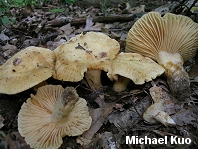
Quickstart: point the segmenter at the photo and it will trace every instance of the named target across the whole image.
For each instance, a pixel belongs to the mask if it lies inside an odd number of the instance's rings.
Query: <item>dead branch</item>
[[[107,23],[116,22],[122,22],[133,21],[136,16],[135,14],[123,14],[119,15],[113,15],[103,16],[93,17],[93,22],[96,23],[94,22],[99,22],[103,23],[103,22]],[[86,19],[88,18],[75,18],[71,20],[65,17],[66,18],[58,18],[51,21],[48,21],[46,24],[49,26],[54,26],[52,27],[58,26],[62,26],[68,23],[71,23],[71,25],[75,25],[86,24]]]

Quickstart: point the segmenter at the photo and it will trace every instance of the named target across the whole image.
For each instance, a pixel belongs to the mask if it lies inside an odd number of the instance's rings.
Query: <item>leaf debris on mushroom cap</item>
[[[163,67],[159,65],[151,59],[147,57],[145,57],[139,54],[135,53],[120,53],[116,58],[113,63],[112,68],[112,74],[115,79],[116,79],[116,75],[120,75],[130,79],[136,84],[142,84],[156,78],[158,76],[164,73],[164,69]]]
[[[188,17],[180,15],[177,15],[169,13],[165,14],[162,18],[161,15],[157,12],[149,12],[149,13],[143,16],[137,21],[135,23],[130,30],[127,37],[126,44],[126,51],[129,52],[139,53],[143,55],[151,58],[155,60],[157,59],[157,55],[159,51],[164,51],[172,53],[176,53],[177,52],[182,55],[182,56],[184,60],[185,61],[195,56],[196,52],[196,50],[198,47],[198,24],[194,22]]]
[[[13,94],[21,92],[34,86],[47,79],[51,77],[54,72],[55,58],[54,52],[50,50],[45,48],[31,46],[17,53],[12,57],[5,62],[1,67],[0,65],[0,93],[11,94]]]
[[[62,142],[62,138],[65,136],[76,136],[81,135],[84,131],[88,130],[91,124],[92,120],[89,114],[86,100],[82,98],[79,99],[70,113],[69,113],[67,121],[63,123],[56,123],[51,120],[51,116],[54,106],[64,89],[61,85],[45,85],[47,86],[40,87],[35,95],[31,94],[31,98],[27,99],[27,102],[23,104],[20,111],[18,115],[18,127],[20,134],[24,137],[26,142],[33,148],[46,149],[56,149],[61,146]]]
[[[79,81],[84,78],[84,74],[87,70],[92,69],[96,69],[103,70],[106,72],[108,72],[108,76],[111,76],[111,65],[112,61],[116,56],[118,53],[120,49],[119,43],[117,41],[102,33],[94,32],[86,32],[88,33],[84,34],[83,33],[72,38],[66,43],[56,48],[54,51],[56,55],[57,59],[55,66],[55,70],[56,70],[53,76],[56,79],[66,81]],[[66,73],[67,75],[64,74]]]

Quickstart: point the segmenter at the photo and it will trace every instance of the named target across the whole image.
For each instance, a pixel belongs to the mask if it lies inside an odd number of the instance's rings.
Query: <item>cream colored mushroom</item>
[[[0,67],[0,93],[9,94],[15,94],[21,92],[30,88],[51,77],[54,72],[55,58],[54,52],[50,50],[45,48],[30,46],[32,47],[27,47],[26,49],[22,50],[9,59],[1,66]]]
[[[102,33],[94,32],[86,32],[88,33],[83,33],[72,38],[66,43],[58,47],[54,50],[57,60],[56,59],[55,70],[56,70],[53,76],[56,79],[66,81],[79,81],[83,79],[85,72],[86,81],[87,79],[88,83],[92,89],[97,89],[102,86],[100,76],[101,70],[107,72],[107,76],[111,79],[112,79],[111,74],[111,67],[113,59],[115,58],[118,53],[120,49],[119,43],[115,40]]]
[[[167,95],[162,92],[162,88],[155,86],[150,88],[150,94],[154,102],[154,104],[150,105],[147,109],[143,114],[143,119],[150,123],[155,123],[159,122],[166,126],[175,126],[176,124],[172,118],[165,112],[164,111],[164,104],[167,97],[165,96]]]
[[[187,73],[183,67],[183,62],[188,60],[195,56],[198,45],[198,24],[192,21],[189,17],[167,13],[162,18],[159,13],[155,12],[151,12],[144,15],[133,25],[128,34],[126,42],[126,52],[133,52],[142,54],[144,56],[149,57],[156,61],[165,68],[165,73],[167,77],[167,81],[172,92],[176,96],[180,99],[184,99],[190,95],[190,87],[189,77]]]
[[[156,63],[156,62],[149,58],[136,53],[120,53],[115,59],[112,66],[112,75],[116,81],[115,82],[113,87],[116,92],[120,92],[126,89],[127,85],[131,79],[135,84],[139,84],[140,85],[152,80],[164,73],[164,68]]]
[[[31,98],[27,99],[27,100],[22,106],[19,112],[18,117],[18,129],[20,134],[24,137],[27,144],[29,144],[31,148],[40,149],[56,149],[60,147],[62,143],[62,138],[65,136],[77,136],[83,134],[83,132],[89,129],[91,125],[92,121],[91,117],[89,115],[86,99],[80,98],[73,87],[66,87],[65,89],[60,85],[47,85],[42,87],[38,88],[36,95],[31,94]]]

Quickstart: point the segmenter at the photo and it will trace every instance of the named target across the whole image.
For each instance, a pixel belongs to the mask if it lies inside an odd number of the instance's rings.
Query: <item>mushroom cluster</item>
[[[63,44],[58,47],[53,51],[49,49],[38,47],[31,46],[17,53],[3,64],[0,68],[0,93],[9,94],[15,94],[21,92],[30,88],[42,82],[51,77],[59,80],[66,81],[76,82],[82,80],[84,76],[92,89],[99,89],[102,85],[100,76],[102,70],[106,72],[108,77],[113,81],[112,74],[112,70],[111,66],[113,61],[117,55],[120,49],[120,45],[117,41],[102,33],[90,32],[86,33],[83,33],[72,38],[67,42]]]
[[[168,13],[162,17],[158,12],[150,12],[137,21],[129,31],[126,42],[126,53],[119,53],[120,46],[117,41],[102,33],[91,32],[83,33],[72,38],[52,51],[48,49],[35,47],[31,46],[17,53],[3,64],[0,68],[0,93],[11,94],[16,94],[32,87],[42,82],[51,77],[58,80],[76,82],[81,80],[85,77],[90,87],[95,90],[99,89],[102,85],[101,80],[101,71],[105,71],[110,80],[115,82],[113,87],[116,92],[125,90],[130,79],[136,84],[141,84],[150,81],[165,72],[169,86],[172,92],[181,99],[185,97],[189,96],[190,84],[188,75],[183,67],[183,63],[194,56],[198,47],[198,25],[187,17]],[[22,106],[18,116],[18,130],[25,140],[32,148],[47,149],[56,149],[61,146],[63,136],[78,136],[90,128],[92,121],[88,109],[86,100],[79,97],[76,91],[73,87],[66,87],[65,89],[60,85],[46,85],[38,88],[36,95],[31,94],[27,100]],[[162,95],[162,90],[159,88],[151,88],[150,93],[155,103],[149,107],[144,114],[144,119],[149,122],[154,123],[158,120],[165,125],[175,125],[174,121],[164,112],[163,105],[164,101],[155,94]],[[160,65],[155,62],[156,60]]]
[[[90,128],[92,122],[92,118],[89,115],[87,104],[86,100],[79,97],[76,91],[73,87],[66,87],[65,89],[60,85],[48,85],[38,88],[36,95],[32,95],[22,106],[20,111],[18,115],[18,129],[20,133],[25,139],[25,141],[29,144],[31,148],[40,149],[56,149],[61,146],[62,142],[62,138],[65,136],[77,136],[82,134],[82,133]]]
[[[165,68],[165,72],[170,89],[175,96],[182,100],[190,95],[190,84],[189,77],[187,73],[183,67],[183,63],[196,55],[196,51],[198,48],[198,24],[194,22],[190,18],[185,16],[168,13],[162,17],[158,12],[150,12],[143,16],[137,21],[135,23],[130,30],[127,37],[126,44],[126,52],[130,52],[139,53],[144,56],[149,57],[156,61]]]

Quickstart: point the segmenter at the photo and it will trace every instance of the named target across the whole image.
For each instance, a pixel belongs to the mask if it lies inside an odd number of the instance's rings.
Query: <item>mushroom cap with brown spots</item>
[[[107,74],[111,79],[111,65],[113,60],[116,56],[120,50],[120,46],[118,42],[117,41],[102,33],[96,32],[88,32],[86,33],[82,33],[70,39],[69,41],[62,45],[58,47],[54,50],[56,57],[55,72],[53,75],[54,78],[59,80],[68,81],[72,81],[76,82],[82,80],[84,76],[84,73],[88,70],[102,70],[109,73]]]
[[[20,51],[14,55],[14,56],[9,59],[1,66],[0,67],[0,93],[9,94],[15,94],[21,92],[30,88],[51,77],[54,71],[55,60],[55,56],[53,52],[51,50],[44,48],[32,46]]]

